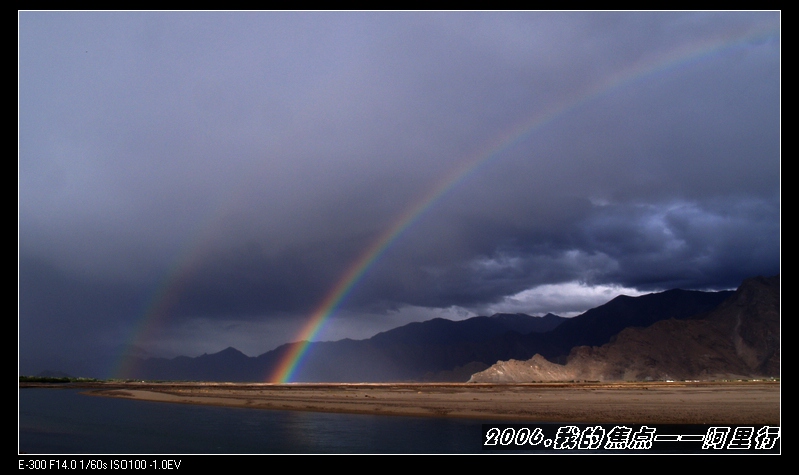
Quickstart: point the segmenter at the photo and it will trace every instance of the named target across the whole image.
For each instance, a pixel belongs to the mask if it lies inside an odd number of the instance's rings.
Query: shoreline
[[[41,387],[86,388],[88,395],[170,403],[209,405],[241,408],[402,416],[441,417],[518,421],[592,423],[669,424],[761,424],[778,425],[780,421],[780,381],[743,381],[739,382],[661,382],[478,384],[472,383],[303,383],[281,384],[257,383],[185,383],[169,382],[87,383],[53,384],[21,383],[19,387]]]

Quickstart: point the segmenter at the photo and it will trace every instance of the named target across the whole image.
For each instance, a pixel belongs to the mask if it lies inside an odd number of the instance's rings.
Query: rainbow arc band
[[[293,344],[267,379],[272,382],[291,382],[311,342],[367,272],[393,244],[427,212],[447,194],[523,139],[583,105],[625,87],[661,74],[692,65],[724,53],[771,41],[779,41],[779,29],[748,31],[740,36],[694,44],[668,53],[649,63],[640,63],[574,95],[504,133],[437,182],[428,193],[407,207],[388,229],[373,242],[346,270],[312,313],[295,338]],[[132,371],[133,359],[125,355],[140,342],[149,340],[168,317],[170,308],[177,299],[179,291],[190,275],[209,230],[216,218],[222,215],[220,205],[201,224],[191,240],[186,244],[155,291],[111,373],[117,377],[123,377]]]
[[[354,261],[314,311],[295,339],[295,343],[281,360],[269,380],[276,383],[290,382],[300,365],[309,345],[352,290],[392,244],[449,192],[524,138],[548,124],[585,104],[619,89],[656,75],[695,63],[738,46],[746,46],[750,41],[773,38],[778,35],[778,31],[765,31],[730,40],[705,43],[686,50],[677,51],[657,61],[625,71],[567,101],[561,103],[498,138],[493,145],[474,156],[439,182],[426,196],[407,208],[405,212],[395,220],[394,224]]]

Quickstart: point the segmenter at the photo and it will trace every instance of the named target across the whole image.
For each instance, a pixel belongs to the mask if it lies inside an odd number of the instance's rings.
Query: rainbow
[[[442,180],[425,196],[409,207],[395,220],[393,225],[360,254],[341,276],[338,281],[316,308],[297,336],[294,343],[280,361],[269,380],[274,383],[286,383],[292,380],[306,353],[311,342],[368,270],[374,265],[389,247],[444,196],[504,152],[518,143],[524,138],[561,117],[588,103],[619,89],[658,74],[663,73],[698,62],[713,55],[750,41],[774,37],[779,34],[775,29],[731,41],[715,41],[693,46],[690,51],[684,50],[675,51],[656,62],[641,65],[622,72],[566,101],[559,103],[500,137],[480,153],[474,155]]]
[[[659,74],[696,63],[717,54],[763,41],[772,40],[779,41],[779,28],[770,28],[731,38],[725,38],[692,45],[671,52],[647,63],[640,63],[584,90],[561,102],[553,105],[544,111],[500,135],[437,182],[428,193],[407,207],[379,237],[352,262],[314,310],[269,377],[268,381],[284,383],[292,380],[311,342],[370,268],[378,261],[385,251],[446,195],[523,139],[585,104],[607,95],[619,89]],[[122,376],[130,371],[130,360],[125,355],[130,348],[156,334],[158,329],[169,314],[168,310],[176,301],[180,289],[194,268],[213,222],[221,214],[219,205],[204,222],[175,260],[149,300],[112,374]]]

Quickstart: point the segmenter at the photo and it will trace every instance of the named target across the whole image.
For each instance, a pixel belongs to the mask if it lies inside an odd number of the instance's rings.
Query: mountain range
[[[550,370],[567,371],[556,377],[554,371],[550,376],[525,374],[518,380],[559,380],[663,379],[694,375],[773,373],[779,371],[779,276],[768,279],[749,279],[774,291],[777,299],[763,297],[746,309],[740,322],[731,320],[729,308],[739,308],[731,301],[751,291],[752,283],[748,280],[737,291],[703,292],[677,289],[635,297],[621,296],[573,318],[563,318],[550,314],[539,317],[520,314],[499,314],[458,321],[439,319],[413,323],[378,334],[368,339],[310,343],[302,362],[293,376],[293,382],[312,382],[468,381],[473,374],[478,379],[487,378],[490,365],[515,364],[533,359],[541,365],[554,365]],[[193,358],[188,357],[139,359],[125,378],[158,380],[267,381],[283,358],[297,343],[290,343],[256,357],[248,357],[234,348]],[[683,336],[693,343],[730,338],[736,334],[738,352],[750,363],[748,372],[738,366],[727,368],[719,361],[733,358],[731,353],[722,352],[709,360],[718,363],[702,373],[703,362],[701,350],[683,352],[679,358],[673,357],[674,365],[659,372],[625,368],[625,360],[633,367],[658,367],[665,358],[648,356],[648,352],[660,347],[665,354],[680,347]],[[587,369],[594,360],[606,361],[609,369],[600,374]],[[682,365],[695,369],[675,370]],[[621,342],[640,341],[639,345]]]

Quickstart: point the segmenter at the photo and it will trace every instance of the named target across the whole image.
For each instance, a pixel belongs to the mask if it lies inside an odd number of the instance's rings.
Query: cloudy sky
[[[501,311],[574,315],[622,293],[633,295],[672,288],[727,289],[752,276],[780,273],[780,15],[776,12],[709,12],[295,13],[291,12],[191,13],[20,12],[18,182],[20,372],[28,375],[47,368],[108,377],[122,354],[195,356],[233,346],[254,357],[291,340],[337,286],[347,288],[316,339],[363,338],[404,323],[438,317],[458,319]]]

